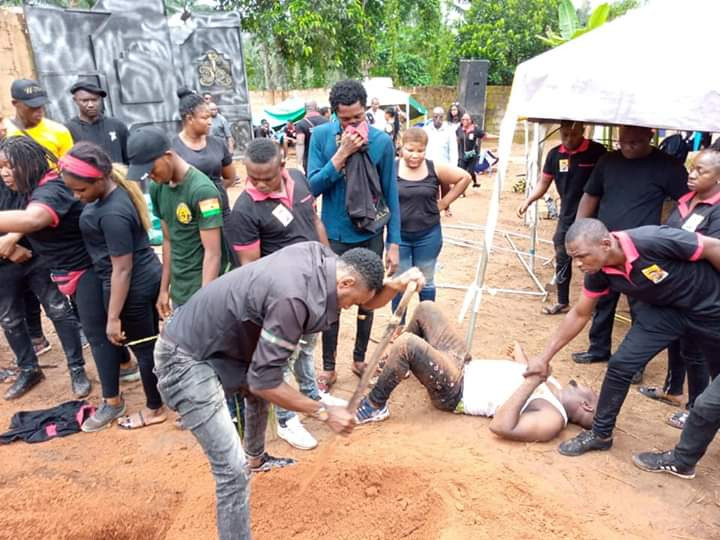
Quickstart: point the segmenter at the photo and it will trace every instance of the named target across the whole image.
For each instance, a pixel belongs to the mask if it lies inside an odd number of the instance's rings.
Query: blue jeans
[[[422,231],[414,232],[401,231],[401,241],[399,246],[400,258],[397,274],[399,274],[413,267],[417,267],[424,275],[426,283],[419,293],[420,301],[427,300],[434,301],[436,297],[436,290],[434,282],[435,269],[438,257],[442,248],[442,226],[438,224],[430,228]],[[397,295],[392,302],[393,312],[399,303],[401,295]]]
[[[191,431],[203,449],[209,461],[216,484],[217,524],[219,539],[225,540],[250,538],[249,494],[249,473],[240,439],[225,404],[225,395],[217,375],[209,363],[195,358],[186,351],[159,337],[155,347],[155,370],[158,380],[158,388],[166,405],[181,415],[183,425]],[[260,433],[248,427],[245,436],[261,435],[264,443],[265,425]],[[259,412],[258,418],[267,420],[267,406],[263,413]]]
[[[317,401],[320,397],[315,379],[314,352],[319,334],[302,335],[300,343],[288,362],[288,366],[285,372],[286,380],[288,379],[291,371],[294,373],[298,386],[300,392],[307,397]],[[277,420],[283,425],[297,413],[276,406],[276,410]]]

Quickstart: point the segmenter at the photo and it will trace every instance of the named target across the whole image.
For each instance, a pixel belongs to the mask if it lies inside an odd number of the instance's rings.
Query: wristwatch
[[[313,417],[323,422],[327,422],[328,418],[329,420],[329,415],[325,406],[321,405],[316,411],[311,414]]]

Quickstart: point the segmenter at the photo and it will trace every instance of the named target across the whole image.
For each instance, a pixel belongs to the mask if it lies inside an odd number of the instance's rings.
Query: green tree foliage
[[[558,0],[474,0],[459,29],[457,38],[458,42],[457,50],[461,58],[482,58],[491,61],[488,77],[489,84],[511,84],[515,69],[518,64],[547,50],[550,46],[535,37],[549,30],[558,32]]]

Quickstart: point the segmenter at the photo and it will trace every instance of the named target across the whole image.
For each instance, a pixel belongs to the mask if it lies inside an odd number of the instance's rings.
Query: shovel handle
[[[411,282],[407,285],[400,302],[396,308],[388,324],[381,340],[375,349],[363,372],[357,387],[353,395],[348,404],[348,410],[354,412],[368,387],[372,377],[375,372],[385,350],[390,342],[395,330],[399,325],[406,310],[409,302],[417,288],[416,282]]]

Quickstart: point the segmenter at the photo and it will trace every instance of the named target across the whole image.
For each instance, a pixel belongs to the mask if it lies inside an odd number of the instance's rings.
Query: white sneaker
[[[328,406],[345,407],[348,405],[348,401],[334,396],[328,393],[320,391],[319,393],[320,397],[320,402]]]
[[[302,450],[309,450],[315,448],[318,444],[316,440],[304,427],[297,416],[294,416],[286,422],[286,426],[282,427],[278,422],[277,429],[277,433],[279,437],[295,448]]]

